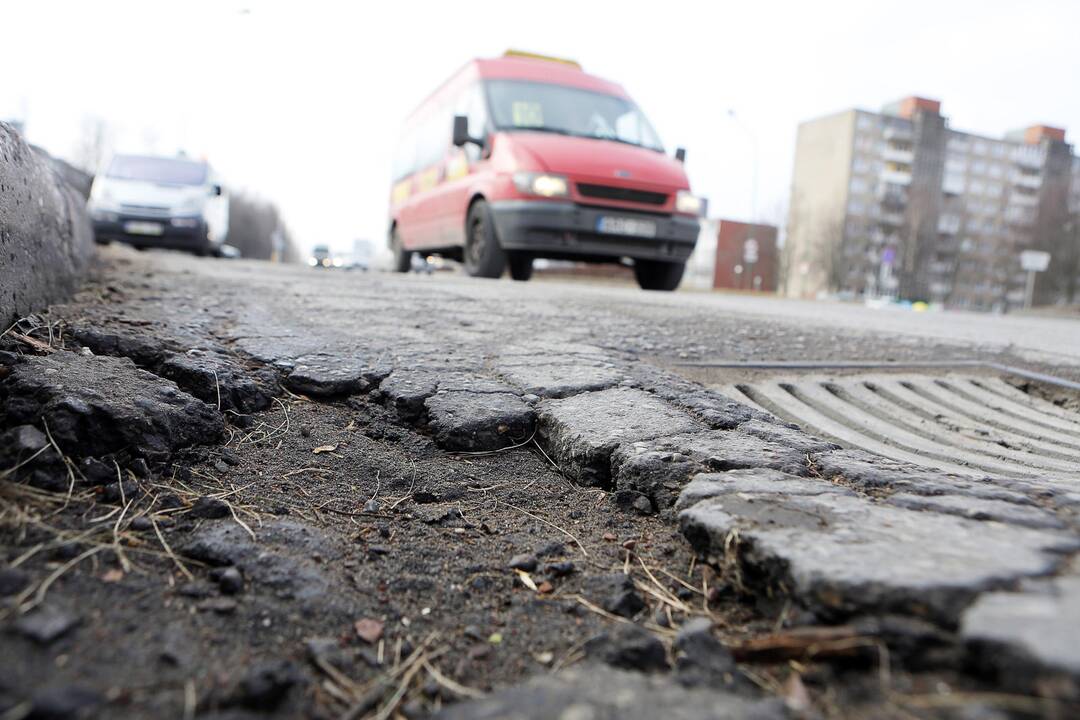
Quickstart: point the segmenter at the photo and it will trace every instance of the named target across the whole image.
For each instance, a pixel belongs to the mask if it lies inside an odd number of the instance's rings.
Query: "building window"
[[[965,138],[958,137],[949,138],[947,145],[950,153],[967,153],[969,145]]]
[[[857,121],[857,128],[861,130],[865,130],[874,128],[876,124],[872,116],[864,114],[859,114]]]
[[[972,146],[972,150],[973,154],[982,156],[987,154],[988,146],[986,142],[981,140],[976,140]]]
[[[864,207],[862,203],[856,200],[851,200],[848,205],[848,213],[854,215],[862,215],[864,212]]]
[[[852,194],[859,195],[864,194],[867,190],[867,184],[865,180],[858,177],[853,177],[850,183],[850,191]]]
[[[987,166],[985,162],[981,161],[976,161],[971,164],[970,173],[978,175],[982,175],[986,173]]]
[[[982,180],[973,180],[969,183],[968,192],[973,195],[984,195],[986,187],[985,184]]]
[[[963,192],[965,187],[965,180],[963,175],[950,173],[944,176],[943,187],[944,192],[955,195]]]

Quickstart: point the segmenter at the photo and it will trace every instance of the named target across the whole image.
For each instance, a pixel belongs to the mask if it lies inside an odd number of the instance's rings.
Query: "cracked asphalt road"
[[[680,368],[692,360],[989,360],[1074,377],[1080,356],[1069,319],[880,313],[846,306],[687,293],[662,295],[615,287],[330,272],[115,249],[104,250],[97,276],[73,303],[26,321],[0,348],[3,449],[4,644],[0,709],[22,716],[391,717],[555,717],[585,707],[594,717],[652,717],[660,703],[691,717],[934,717],[1069,716],[1080,700],[1078,480],[1068,476],[1024,478],[950,474],[840,446],[723,395],[724,373]]]

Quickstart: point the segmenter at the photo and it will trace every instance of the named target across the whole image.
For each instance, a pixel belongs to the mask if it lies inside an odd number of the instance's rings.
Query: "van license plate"
[[[159,236],[163,234],[163,225],[159,223],[149,222],[128,222],[124,224],[124,229],[128,234]]]
[[[596,228],[598,232],[603,233],[653,238],[657,233],[657,226],[655,222],[633,218],[606,216],[602,216],[597,219]]]

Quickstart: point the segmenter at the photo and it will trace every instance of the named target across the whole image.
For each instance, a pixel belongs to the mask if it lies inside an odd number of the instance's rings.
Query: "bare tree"
[[[829,292],[833,293],[849,289],[849,275],[852,268],[852,264],[845,241],[845,224],[842,217],[820,222],[817,234],[819,255],[817,263],[823,270]]]
[[[229,229],[227,243],[239,249],[243,257],[268,260],[275,259],[281,262],[299,262],[301,257],[290,232],[281,217],[280,212],[274,203],[242,192],[235,192],[230,196],[229,209]],[[275,248],[275,243],[280,243],[281,248]]]
[[[1066,304],[1073,304],[1077,299],[1078,285],[1080,285],[1080,208],[1072,212],[1062,231],[1062,240],[1059,244],[1059,251],[1061,255],[1058,261],[1061,265],[1062,290]]]

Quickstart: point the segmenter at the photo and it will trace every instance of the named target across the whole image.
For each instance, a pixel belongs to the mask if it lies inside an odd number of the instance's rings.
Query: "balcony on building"
[[[904,214],[900,212],[883,212],[878,219],[880,224],[893,227],[901,227],[904,223]]]
[[[1034,190],[1038,190],[1042,185],[1042,178],[1040,174],[1020,172],[1014,172],[1011,177],[1012,183],[1017,186]]]
[[[890,124],[885,126],[882,131],[882,137],[888,142],[909,143],[913,141],[913,134],[912,127],[908,125],[903,126]]]
[[[882,150],[882,159],[888,162],[896,163],[910,166],[914,160],[914,152],[909,143],[887,143]]]
[[[942,186],[942,190],[946,195],[957,196],[963,194],[965,187],[965,180],[963,175],[955,174],[946,174],[943,179]]]
[[[910,165],[888,162],[882,170],[879,177],[882,183],[906,186],[911,184],[912,178]]]
[[[1035,145],[1019,145],[1012,148],[1011,159],[1014,164],[1022,168],[1041,169],[1043,165],[1045,157],[1045,151],[1041,146]]]
[[[945,235],[954,235],[959,232],[961,223],[961,217],[954,215],[940,215],[938,222],[938,232]]]
[[[908,200],[907,189],[906,185],[881,182],[876,189],[876,195],[882,206],[889,209],[900,209],[906,206]]]
[[[1038,205],[1039,198],[1037,194],[1019,191],[1014,191],[1010,193],[1008,201],[1010,205],[1025,207],[1034,207]]]

